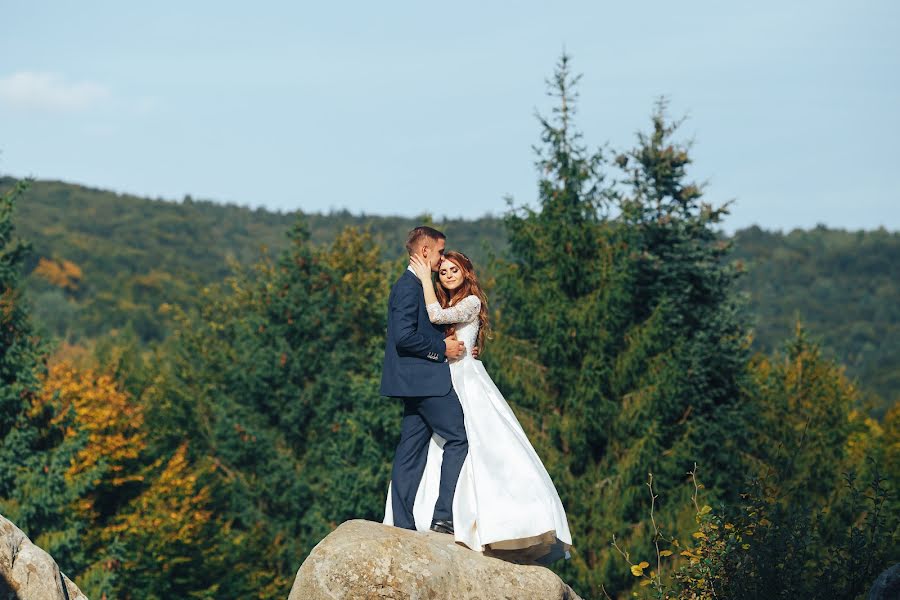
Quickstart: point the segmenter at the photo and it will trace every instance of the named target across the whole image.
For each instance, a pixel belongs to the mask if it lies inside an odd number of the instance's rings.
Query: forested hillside
[[[72,343],[129,327],[144,342],[163,339],[171,328],[170,304],[189,306],[199,301],[198,290],[229,275],[233,262],[247,267],[260,258],[263,246],[274,256],[289,246],[286,233],[300,212],[283,213],[185,198],[179,202],[132,197],[60,182],[35,181],[19,206],[19,230],[35,247],[25,266],[26,284],[39,328]],[[770,352],[791,334],[798,318],[812,335],[822,340],[824,351],[844,364],[863,389],[877,394],[871,414],[879,417],[890,404],[900,399],[900,233],[881,230],[849,232],[822,227],[785,233],[752,227],[733,235],[734,251],[727,259],[741,261],[747,274],[736,285],[750,297],[755,349]],[[330,244],[347,225],[368,228],[383,260],[401,255],[405,232],[423,219],[340,213],[303,215],[314,244]],[[486,272],[492,272],[491,256],[506,253],[507,235],[500,217],[436,222],[451,238],[451,247],[465,251]],[[8,190],[16,181],[0,177],[0,190]]]
[[[583,598],[727,599],[768,598],[861,598],[877,574],[900,559],[900,407],[889,398],[878,420],[865,413],[863,395],[834,356],[850,351],[861,374],[874,354],[883,360],[871,388],[896,382],[896,306],[881,306],[896,296],[897,234],[817,231],[780,234],[750,229],[726,240],[719,232],[728,211],[705,198],[690,176],[691,157],[661,101],[632,148],[611,157],[584,146],[573,119],[575,79],[563,55],[549,85],[558,109],[540,120],[536,202],[493,220],[440,223],[452,242],[485,265],[494,329],[481,357],[549,471],[565,506],[573,538],[573,559],[551,565]],[[151,600],[175,598],[285,598],[298,566],[321,538],[347,519],[381,520],[402,406],[378,395],[389,288],[404,267],[400,240],[413,220],[345,215],[288,215],[195,201],[173,203],[126,197],[59,183],[5,181],[0,199],[0,511],[46,549],[89,597]],[[810,324],[795,327],[794,312]]]
[[[820,227],[810,230],[796,230],[788,233],[768,232],[755,227],[738,231],[734,237],[734,258],[744,263],[747,272],[739,287],[749,295],[751,311],[754,316],[755,348],[765,351],[776,349],[780,341],[791,334],[797,319],[801,320],[811,334],[820,339],[827,354],[846,366],[848,374],[858,380],[863,390],[872,391],[880,396],[873,414],[883,415],[885,408],[900,401],[900,233],[882,230],[868,231],[844,231]]]
[[[25,265],[36,320],[53,335],[74,342],[130,326],[142,341],[161,340],[167,333],[171,324],[164,307],[171,304],[194,305],[202,286],[222,280],[237,265],[248,266],[260,258],[265,247],[272,257],[288,247],[287,233],[300,213],[281,213],[235,205],[193,200],[188,196],[178,202],[140,198],[58,182],[34,181],[18,210],[19,231],[35,248]],[[357,215],[343,213],[303,215],[315,244],[331,243],[346,226],[367,227],[383,258],[398,256],[407,231],[422,219]],[[500,219],[487,218],[474,221],[451,220],[439,223],[459,248],[463,248],[479,263],[485,263],[489,250],[498,251],[506,245]],[[9,190],[16,181],[0,177],[0,191]]]

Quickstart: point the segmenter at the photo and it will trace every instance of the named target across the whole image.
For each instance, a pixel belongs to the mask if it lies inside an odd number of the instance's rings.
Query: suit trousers
[[[452,388],[447,395],[438,397],[404,398],[404,411],[401,426],[401,438],[396,450],[392,472],[392,500],[394,526],[416,530],[413,512],[416,493],[423,475],[427,460],[428,445],[433,432],[445,438],[438,499],[435,504],[433,520],[452,520],[453,498],[461,469],[468,452],[468,445],[462,408],[455,392]]]

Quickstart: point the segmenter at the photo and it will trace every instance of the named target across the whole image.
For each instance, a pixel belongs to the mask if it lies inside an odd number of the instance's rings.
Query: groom
[[[441,328],[431,323],[427,314],[421,282],[410,266],[392,287],[388,303],[388,317],[385,356],[380,391],[381,395],[403,399],[404,405],[400,440],[396,450],[392,470],[391,499],[394,524],[398,527],[415,530],[413,507],[417,490],[425,469],[429,442],[433,431],[445,439],[438,499],[435,504],[431,530],[453,534],[452,505],[457,481],[468,450],[468,444],[461,405],[453,388],[447,358],[458,358],[464,351],[464,344],[453,336],[445,338]],[[445,247],[445,234],[435,229],[421,225],[409,232],[406,245],[409,255],[418,254],[434,271],[438,270]]]

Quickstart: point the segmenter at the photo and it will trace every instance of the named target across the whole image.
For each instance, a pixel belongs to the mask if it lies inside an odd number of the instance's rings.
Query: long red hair
[[[478,281],[474,268],[470,259],[459,251],[448,251],[443,255],[443,260],[449,260],[459,268],[463,278],[462,284],[451,292],[440,285],[436,286],[436,295],[443,309],[453,305],[469,295],[475,295],[480,299],[481,303],[479,315],[479,331],[476,344],[479,348],[479,353],[483,353],[485,340],[489,338],[490,326],[486,296]],[[456,327],[452,327],[447,330],[448,336]]]

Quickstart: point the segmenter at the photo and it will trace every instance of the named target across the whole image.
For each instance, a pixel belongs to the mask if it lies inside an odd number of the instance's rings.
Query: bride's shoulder
[[[463,301],[474,305],[479,305],[481,304],[481,300],[478,296],[474,294],[470,294],[463,299]]]
[[[451,307],[456,306],[469,306],[480,305],[481,301],[479,297],[475,294],[471,294],[460,299],[454,303],[450,305]]]

